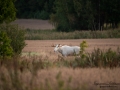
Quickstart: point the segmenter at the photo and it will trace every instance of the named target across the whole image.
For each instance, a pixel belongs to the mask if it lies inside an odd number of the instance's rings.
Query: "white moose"
[[[73,46],[63,45],[63,46],[59,44],[55,46],[57,47],[54,48],[54,52],[58,52],[62,54],[62,56],[66,56],[74,54],[77,54],[75,55],[79,54],[80,50],[80,47],[78,46]]]

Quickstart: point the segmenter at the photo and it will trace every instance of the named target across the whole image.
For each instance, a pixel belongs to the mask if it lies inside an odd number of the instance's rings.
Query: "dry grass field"
[[[62,90],[66,90],[65,86],[66,87],[68,87],[72,88],[70,90],[73,90],[73,89],[78,90],[113,90],[117,89],[116,90],[120,89],[120,68],[116,68],[112,69],[108,68],[84,68],[80,68],[76,69],[63,67],[59,68],[53,67],[51,68],[38,71],[36,78],[34,82],[34,83],[36,87],[42,84],[43,88],[46,88],[46,82],[49,83],[50,87],[48,88],[53,88],[51,89],[56,90],[57,86],[59,83],[56,77],[60,73],[61,83],[64,83],[64,89]],[[61,55],[53,52],[54,47],[52,47],[56,44],[60,44],[64,45],[66,44],[71,46],[76,45],[78,45],[78,47],[83,40],[84,40],[87,42],[88,46],[85,51],[87,52],[91,52],[95,49],[93,48],[100,48],[101,50],[105,50],[109,48],[112,48],[112,50],[116,50],[120,45],[120,39],[80,39],[76,40],[26,40],[26,42],[27,46],[23,49],[23,52],[34,52],[34,55],[43,56],[41,57],[46,58],[52,62],[53,61],[58,60],[58,55]],[[22,79],[23,77],[25,81],[23,82],[27,82],[28,78],[26,81],[25,77],[31,77],[30,74],[26,73],[22,74]],[[74,57],[66,57],[67,60],[69,60],[73,58]],[[71,79],[70,83],[69,80],[69,79]]]
[[[67,68],[51,68],[46,70],[46,69],[38,71],[37,75],[36,76],[32,82],[32,86],[29,85],[29,83],[32,77],[32,74],[29,72],[25,72],[21,74],[20,75],[21,78],[23,82],[26,86],[29,86],[29,88],[28,90],[32,87],[34,88],[38,88],[40,87],[44,88],[43,90],[61,90],[61,86],[63,89],[62,90],[105,90],[119,90],[120,88],[120,72],[120,68],[109,69],[109,68],[104,69],[96,68],[77,69]],[[63,86],[62,86],[59,85],[64,84]],[[105,86],[107,87],[102,87]],[[110,86],[112,87],[109,87]],[[59,89],[58,88],[59,86]],[[69,88],[71,89],[68,89]]]
[[[50,24],[48,20],[44,20],[30,19],[18,19],[13,22],[11,23],[13,24],[17,24],[21,27],[25,28],[26,30],[26,28],[33,29],[54,29],[54,26]]]
[[[12,90],[120,90],[120,68],[118,67],[110,69],[111,68],[79,68],[61,67],[52,66],[48,68],[42,69],[38,69],[36,73],[33,68],[36,68],[34,67],[30,67],[29,66],[30,70],[24,70],[23,72],[17,71],[17,76],[21,82],[21,85],[15,78],[14,84],[12,81],[12,79],[10,79],[10,75],[12,75],[12,74],[8,75],[9,71],[10,73],[15,73],[12,71],[10,72],[10,71],[9,67],[8,69],[3,66],[3,67],[0,68],[0,73],[2,76],[1,72],[6,73],[5,76],[8,79],[5,79],[5,81],[7,81],[3,87],[8,89],[2,89],[0,86],[0,90],[11,90],[5,86],[8,85],[11,89],[11,84],[13,83],[13,87],[15,84],[17,89],[13,88]],[[33,60],[37,60],[39,59],[36,59],[36,55],[39,58],[44,58],[43,60],[47,59],[48,60],[51,62],[59,60],[59,55],[61,54],[55,53],[54,52],[54,47],[52,47],[56,44],[68,45],[72,46],[75,45],[79,46],[82,41],[84,40],[87,42],[88,46],[85,51],[90,53],[91,52],[95,49],[93,48],[100,48],[101,50],[105,50],[109,48],[113,49],[111,50],[116,50],[118,46],[119,48],[120,46],[120,39],[76,39],[74,40],[27,40],[25,41],[27,45],[25,47],[22,52],[22,57],[26,60],[25,58],[27,58],[27,60],[31,60],[31,58],[30,54],[34,56],[35,56]],[[33,20],[31,23],[31,20],[28,22],[29,21],[23,20],[21,24],[21,20],[16,20],[15,23],[19,23],[19,25],[26,25],[23,27],[27,28],[42,29],[49,29],[54,28],[49,24],[45,22],[47,21],[43,21],[39,23],[38,22],[40,21],[35,22],[33,26]],[[65,60],[69,60],[73,59],[74,61],[74,56],[69,56],[71,57],[65,57]],[[16,78],[13,74],[13,75],[14,76],[13,81],[15,77]],[[31,64],[30,62],[30,66],[32,66]],[[4,80],[4,78],[0,80]],[[0,81],[0,85],[1,85],[1,81]],[[0,78],[2,77],[1,75]]]
[[[86,52],[91,52],[95,49],[94,48],[98,49],[96,48],[101,48],[99,49],[103,50],[111,48],[114,50],[118,49],[116,48],[120,46],[120,39],[77,39],[75,40],[26,40],[26,42],[27,46],[23,49],[23,52],[37,52],[37,53],[46,55],[50,56],[49,58],[53,59],[57,57],[58,53],[54,53],[54,48],[53,46],[57,44],[68,45],[73,46],[75,45],[80,46],[80,43],[84,40],[87,42],[88,46],[86,49]]]

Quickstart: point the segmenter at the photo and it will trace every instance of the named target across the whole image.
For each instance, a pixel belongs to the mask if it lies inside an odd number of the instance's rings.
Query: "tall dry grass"
[[[67,32],[58,32],[55,30],[40,30],[26,29],[26,39],[29,40],[51,40],[66,39],[84,39],[82,38],[86,39],[90,39],[97,38],[95,39],[100,38],[120,38],[120,29],[112,30],[95,31],[81,31]]]
[[[40,69],[36,71],[33,72],[26,70],[22,72],[21,73],[18,69],[16,70],[12,70],[5,67],[1,67],[0,72],[0,90],[98,90],[104,90],[102,89],[109,90],[115,90],[115,89],[119,90],[120,88],[119,81],[120,83],[120,76],[119,74],[120,68],[116,68],[112,69],[108,68],[104,69],[106,68],[80,68],[76,69],[70,68],[58,68]],[[107,86],[103,88],[102,86]],[[109,87],[110,86],[112,87]]]
[[[104,67],[104,64],[102,67],[100,66],[95,67],[91,66],[87,63],[83,63],[76,61],[76,57],[75,57],[70,60],[70,58],[65,58],[59,57],[55,60],[51,61],[49,57],[44,57],[35,55],[31,55],[29,52],[28,56],[26,56],[20,57],[16,56],[12,58],[6,59],[4,61],[0,66],[0,90],[104,90],[102,89],[109,90],[115,90],[115,89],[119,90],[120,88],[120,71],[120,59],[117,65],[117,67],[115,66],[112,67],[114,68],[109,68],[109,66]],[[98,57],[102,54],[99,54],[95,53],[93,57],[95,57],[98,61]],[[105,51],[107,52],[102,52],[103,54],[101,55],[110,55],[106,53],[109,51]],[[84,60],[86,59],[77,57],[77,60],[80,59],[79,61]],[[111,59],[113,59],[113,57],[108,57]],[[113,60],[118,60],[118,58],[117,58]],[[86,66],[84,67],[81,65],[85,65]],[[109,52],[114,52],[115,51],[111,51]],[[97,51],[93,51],[93,53],[95,52]],[[74,65],[76,65],[75,67],[74,69]],[[97,62],[97,61],[95,61],[96,64]],[[98,63],[97,65],[99,64],[99,60]],[[86,65],[89,65],[89,67],[87,66]],[[114,53],[110,54],[112,55]],[[120,54],[117,55],[120,56]]]

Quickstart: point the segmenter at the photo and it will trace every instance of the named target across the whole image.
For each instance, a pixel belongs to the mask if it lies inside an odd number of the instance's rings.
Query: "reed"
[[[81,31],[67,32],[58,32],[55,30],[36,30],[28,29],[26,30],[26,34],[25,38],[28,40],[51,40],[66,39],[87,39],[102,38],[120,38],[120,29],[112,30],[95,31]]]

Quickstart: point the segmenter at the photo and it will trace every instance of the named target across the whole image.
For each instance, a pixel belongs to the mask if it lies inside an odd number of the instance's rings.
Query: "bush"
[[[2,57],[4,59],[5,56],[12,56],[13,51],[11,46],[10,45],[11,40],[9,39],[7,35],[4,31],[0,31],[0,57]]]
[[[18,27],[18,25],[1,25],[0,28],[0,30],[5,31],[10,39],[11,39],[11,43],[10,44],[13,50],[14,54],[17,53],[15,54],[20,54],[21,53],[23,48],[24,48],[26,44],[25,43],[25,37],[24,37],[25,35],[25,31]]]
[[[119,51],[114,51],[110,48],[106,51],[101,50],[98,48],[99,49],[95,49],[92,53],[88,55],[87,59],[89,62],[91,66],[100,67],[112,67],[110,68],[115,67],[119,67],[120,65],[120,52],[119,54],[120,50],[119,47],[117,50]]]

